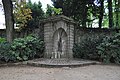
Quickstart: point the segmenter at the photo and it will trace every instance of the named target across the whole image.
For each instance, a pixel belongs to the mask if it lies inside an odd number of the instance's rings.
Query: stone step
[[[70,59],[42,59],[44,58],[40,59],[28,61],[27,62],[28,65],[40,67],[75,67],[84,66],[91,65],[98,64],[100,63],[96,61],[84,60],[80,59],[82,60]]]

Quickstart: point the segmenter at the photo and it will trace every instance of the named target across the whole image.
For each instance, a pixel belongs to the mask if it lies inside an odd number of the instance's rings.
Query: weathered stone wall
[[[27,36],[31,34],[33,34],[37,36],[41,39],[43,40],[44,38],[44,30],[43,26],[40,25],[38,28],[31,29],[21,30],[20,32],[16,31],[15,30],[14,37],[14,38],[18,38]],[[4,29],[0,29],[0,37],[1,37],[5,38],[6,36],[6,30]]]
[[[75,43],[79,43],[83,41],[84,39],[92,37],[90,38],[102,38],[106,36],[111,36],[120,31],[118,30],[120,29],[108,29],[102,28],[104,29],[96,28],[79,28],[81,29],[76,29],[75,32]]]
[[[0,29],[0,37],[6,37],[6,33],[5,29]]]

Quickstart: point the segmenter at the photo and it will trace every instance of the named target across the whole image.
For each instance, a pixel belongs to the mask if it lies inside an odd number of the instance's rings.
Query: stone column
[[[52,50],[52,35],[51,37],[52,34],[51,23],[48,23],[44,25],[44,35],[45,49],[45,56],[43,57],[47,58],[51,58]]]
[[[69,24],[68,27],[69,25],[68,35],[69,33],[68,38],[68,58],[73,58],[73,50],[72,52],[74,41],[74,24]]]

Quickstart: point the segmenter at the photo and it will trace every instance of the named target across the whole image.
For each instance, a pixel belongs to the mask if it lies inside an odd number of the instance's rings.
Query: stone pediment
[[[59,15],[57,16],[53,16],[46,19],[40,20],[40,23],[46,23],[59,21],[64,21],[70,23],[76,24],[78,22],[76,22],[72,19],[63,15]]]

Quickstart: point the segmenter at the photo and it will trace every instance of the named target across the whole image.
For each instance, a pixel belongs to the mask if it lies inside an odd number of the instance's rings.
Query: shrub
[[[95,37],[86,37],[86,38],[82,40],[83,41],[79,43],[74,45],[73,49],[74,55],[72,55],[76,58],[88,59],[97,60],[99,59],[99,54],[98,56],[96,46],[98,46],[102,40],[102,37],[97,37],[93,36]]]
[[[32,59],[36,56],[38,57],[42,57],[40,56],[43,55],[44,47],[44,42],[37,37],[32,35],[28,36],[24,38],[20,38],[14,39],[14,40],[11,44],[6,42],[7,43],[1,43],[0,46],[0,59],[7,62],[10,61],[21,61],[25,60]]]
[[[98,47],[97,45],[98,53],[99,54],[101,59],[102,59],[103,62],[108,63],[112,62],[120,64],[120,33],[117,34],[113,37],[105,37],[102,41],[102,42]]]
[[[18,59],[16,60],[24,60],[33,59],[35,55],[39,55],[40,56],[43,52],[44,48],[44,44],[43,41],[34,36],[30,35],[31,36],[28,36],[24,38],[19,38],[14,40],[11,46],[12,50],[12,53],[14,53],[16,58]]]
[[[6,39],[5,38],[1,38],[0,36],[0,43],[5,42],[6,42]]]
[[[12,61],[16,60],[13,54],[10,53],[11,49],[11,44],[6,42],[2,42],[4,43],[0,43],[0,60],[5,61],[5,62]]]

